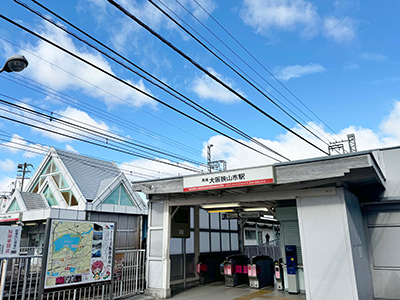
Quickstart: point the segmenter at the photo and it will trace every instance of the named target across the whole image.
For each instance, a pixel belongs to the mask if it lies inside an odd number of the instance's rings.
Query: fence
[[[280,240],[276,239],[264,244],[251,246],[245,246],[245,253],[248,257],[252,257],[258,255],[266,255],[271,257],[274,261],[277,260],[282,257],[281,254]]]
[[[110,291],[112,291],[113,298],[116,299],[144,292],[145,286],[145,250],[126,250],[116,251],[117,264],[115,270],[117,271],[114,277],[113,285],[109,282],[103,284],[78,288],[74,287],[66,290],[46,292],[40,298],[39,291],[40,279],[42,260],[42,255],[29,255],[26,253],[37,252],[40,250],[32,249],[25,249],[20,252],[20,256],[11,258],[0,258],[0,269],[1,273],[0,280],[0,300],[56,300],[67,299],[76,300],[99,299],[105,300],[110,299]]]

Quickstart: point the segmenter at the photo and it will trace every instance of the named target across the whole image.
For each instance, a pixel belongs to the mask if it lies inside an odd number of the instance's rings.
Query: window
[[[58,204],[58,203],[53,194],[50,188],[47,186],[44,191],[43,193],[49,205],[49,206],[53,206]]]
[[[120,205],[129,206],[135,206],[133,202],[129,196],[126,190],[122,184],[120,184],[103,202],[103,203],[108,204]]]
[[[8,212],[17,211],[21,210],[20,207],[17,202],[15,198],[12,203],[9,207],[7,211]]]
[[[255,230],[250,230],[246,229],[245,232],[245,239],[252,240],[256,240],[256,234]]]
[[[49,180],[53,180],[68,206],[77,206],[78,202],[76,198],[70,189],[65,179],[61,173],[61,172],[52,158],[47,164],[38,181],[31,190],[31,192],[36,193],[40,190],[45,183],[47,178],[52,178]],[[43,193],[48,202],[50,206],[57,205],[58,203],[53,194],[47,186]]]

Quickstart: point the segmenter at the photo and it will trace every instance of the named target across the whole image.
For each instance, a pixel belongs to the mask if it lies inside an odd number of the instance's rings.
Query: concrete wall
[[[149,202],[149,223],[147,243],[147,262],[146,283],[147,281],[146,293],[153,295],[160,298],[166,298],[171,296],[170,285],[170,223],[171,223],[170,219],[169,205],[167,201],[163,201],[159,202]]]
[[[343,188],[338,188],[336,196],[297,198],[297,210],[300,229],[307,299],[312,300],[324,299],[329,300],[345,299],[350,300],[363,299],[368,300],[373,298],[371,276],[368,267],[368,258],[363,230],[360,208],[355,198],[344,192]]]

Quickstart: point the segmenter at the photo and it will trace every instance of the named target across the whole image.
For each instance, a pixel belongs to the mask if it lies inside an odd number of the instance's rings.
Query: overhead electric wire
[[[258,150],[235,139],[212,127],[204,123],[172,106],[150,94],[123,80],[117,76],[103,69],[79,56],[55,43],[42,36],[20,24],[16,22],[1,14],[0,13],[0,18],[1,18],[25,31],[46,42],[68,54],[73,57],[87,64],[101,72],[128,86],[133,89],[158,102],[163,105],[180,114],[200,124],[205,127],[222,135],[242,145],[276,161],[280,162],[279,160]]]
[[[114,142],[115,144],[111,143],[114,141],[106,139],[106,141],[103,141],[101,134],[99,136],[98,132],[83,127],[63,120],[58,119],[51,115],[46,115],[14,104],[11,106],[15,106],[22,110],[24,110],[29,113],[39,116],[46,119],[49,118],[53,119],[53,120],[68,124],[68,126],[80,127],[86,131],[95,132],[94,136],[101,138],[100,140],[91,136],[85,135],[84,134],[54,125],[50,126],[53,128],[59,129],[65,132],[68,132],[81,137],[80,139],[75,136],[67,135],[57,131],[51,130],[47,128],[38,126],[34,127],[42,130],[48,131],[71,138],[81,140],[84,138],[90,139],[95,141],[97,145],[105,142],[108,145],[112,145],[114,149],[120,149],[124,151],[132,151],[131,149],[126,147],[123,143],[119,142]],[[30,120],[36,122],[49,126],[49,124],[34,118],[31,118],[25,115],[14,112],[9,110],[5,112],[11,113]],[[136,151],[141,151],[142,153],[131,152],[140,155],[144,158],[144,154],[153,155],[155,154],[136,148],[132,148]],[[190,170],[194,172],[202,172],[198,169],[186,167],[184,168]],[[152,158],[150,155],[145,157],[154,161],[159,161],[158,159]],[[0,99],[0,102],[4,103],[5,101]],[[172,165],[170,164],[176,165],[172,163],[166,163]],[[1,111],[5,109],[0,108]],[[178,164],[180,163],[176,162]]]
[[[48,22],[52,24],[92,48],[111,59],[122,66],[144,79],[148,82],[156,86],[164,91],[192,108],[224,126],[230,129],[249,140],[267,150],[289,161],[289,159],[252,137],[240,130],[236,127],[222,119],[210,111],[201,106],[178,91],[165,83],[142,68],[126,58],[114,50],[71,23],[48,8],[37,1],[33,0],[32,1],[44,9],[83,34],[133,66],[162,85],[162,86],[152,81],[145,76],[128,67],[105,52],[99,49],[95,46],[84,40],[57,23],[31,8],[24,3],[18,0],[13,0],[17,3]],[[171,92],[173,92],[185,99],[180,98]]]
[[[266,89],[262,86],[253,78],[249,74],[244,71],[213,45],[203,36],[172,10],[160,0],[157,0],[177,18],[194,32],[212,48],[217,52],[236,68],[236,70],[214,52],[179,23],[158,6],[151,0],[148,1],[159,10],[179,27],[192,37],[197,42],[235,73],[249,84],[294,121],[315,137],[327,145],[329,145],[329,139],[324,138],[328,141],[325,141],[319,136],[304,125],[305,121],[289,108],[272,95],[268,96]],[[216,37],[222,43],[229,49],[244,63],[264,81],[290,102],[282,93],[273,86],[263,77],[221,40],[210,30],[195,16],[178,1],[174,0],[180,5],[194,18]],[[287,110],[288,110],[296,117],[293,117]]]
[[[149,32],[184,58],[215,81],[217,82],[245,102],[271,120],[293,134],[310,145],[327,155],[330,154],[291,129],[269,114],[260,108],[250,101],[245,97],[236,91],[227,84],[211,73],[179,49],[143,22],[120,5],[113,0],[106,0],[111,4],[130,18]]]
[[[79,102],[82,106],[87,106],[91,109],[85,111],[91,114],[114,123],[134,131],[145,134],[141,131],[145,131],[146,135],[152,138],[155,138],[184,151],[197,155],[202,152],[190,147],[183,147],[185,145],[178,142],[162,135],[158,134],[139,125],[124,119],[119,118],[112,114],[104,111],[97,107],[84,102],[76,98],[71,96],[55,90],[36,81],[23,76],[19,74],[15,74],[20,77],[19,80],[15,80],[12,76],[4,77],[5,79],[18,84],[25,87],[52,98],[70,106],[75,107],[81,110],[81,107],[71,105],[71,103],[68,99]],[[32,81],[39,86],[36,86],[28,81]],[[101,112],[99,113],[92,110],[97,110]],[[25,84],[21,83],[24,82]]]
[[[247,54],[256,61],[258,65],[259,65],[275,79],[279,84],[297,100],[312,114],[321,122],[334,134],[341,140],[340,136],[327,124],[319,117],[300,99],[285,85],[271,72],[245,47],[219,22],[196,0],[193,0],[211,19],[229,35]],[[302,111],[300,109],[289,100],[288,100],[290,103],[300,111]]]
[[[161,163],[188,170],[193,172],[202,173],[200,170],[195,170],[186,166],[182,164],[175,164],[165,161],[157,159],[138,153],[122,148],[112,147],[109,145],[105,145],[101,142],[95,141],[97,142],[87,140],[87,139],[77,137],[69,134],[58,132],[54,130],[47,128],[41,127],[37,125],[0,115],[0,118],[27,126],[35,128],[44,131],[56,134],[83,142],[93,145],[116,151],[122,153],[150,160]],[[35,122],[40,122],[40,121],[24,116],[25,118],[33,120]],[[78,134],[75,131],[74,134]],[[15,112],[10,112],[15,114]],[[65,131],[69,131],[64,129],[63,129]]]
[[[83,154],[78,154],[85,156],[98,160],[112,162],[117,163],[121,165],[128,165],[126,166],[153,172],[160,174],[175,176],[175,174],[162,172],[151,169],[136,166],[125,162],[111,161],[103,158],[95,157],[91,155]],[[118,167],[119,170],[126,174],[133,175],[133,174],[138,175],[142,177],[146,176],[149,178],[159,178],[159,177],[152,175],[142,173]],[[32,141],[18,136],[16,139],[26,142],[30,144],[34,147],[38,145],[44,148],[50,148],[51,146],[41,143]],[[78,158],[72,151],[62,150],[64,152],[63,155],[71,159],[78,161],[84,161],[86,160]],[[13,135],[2,130],[0,130],[0,136],[4,136],[9,137],[12,139],[16,138]],[[47,150],[42,150],[42,153],[34,152],[35,154],[44,155],[49,152]],[[10,143],[14,143],[11,139],[10,141],[2,139],[4,141],[6,141],[7,145],[0,144],[2,146],[7,146]],[[105,170],[115,170],[115,168],[111,168],[103,166],[100,166]],[[98,165],[92,164],[86,162],[86,164],[94,167],[98,167]],[[32,148],[24,149],[24,151],[33,152],[28,150]],[[71,155],[64,154],[69,151]],[[28,146],[23,144],[18,144],[21,145]]]
[[[0,103],[5,103],[6,105],[14,107],[40,116],[46,118],[50,118],[50,120],[58,121],[71,127],[71,126],[75,127],[79,130],[83,130],[89,133],[94,134],[103,138],[106,138],[106,140],[117,140],[117,143],[123,142],[124,143],[151,151],[157,154],[160,154],[185,161],[191,163],[195,165],[204,165],[204,163],[200,162],[178,155],[174,153],[167,152],[163,150],[145,145],[140,145],[134,140],[127,137],[123,138],[117,134],[83,122],[60,114],[51,112],[34,105],[30,104],[29,105],[37,109],[42,109],[40,110],[46,111],[51,114],[44,114],[22,106],[0,99]],[[19,100],[0,93],[0,96],[6,97],[15,101],[20,102],[27,104]],[[76,122],[75,124],[71,122],[55,117],[56,115],[60,116],[68,120]],[[89,128],[88,126],[95,128],[102,131],[93,130]],[[83,126],[76,124],[77,123],[83,124]],[[130,139],[136,142],[129,142]],[[143,151],[147,154],[149,152]]]

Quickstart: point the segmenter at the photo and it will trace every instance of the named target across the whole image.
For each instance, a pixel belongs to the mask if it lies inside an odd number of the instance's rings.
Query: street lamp
[[[19,72],[26,68],[28,66],[28,62],[26,58],[22,55],[15,55],[11,57],[10,57],[5,63],[4,67],[0,70],[0,73],[4,71],[9,72]]]

